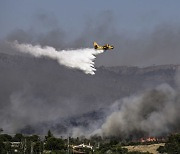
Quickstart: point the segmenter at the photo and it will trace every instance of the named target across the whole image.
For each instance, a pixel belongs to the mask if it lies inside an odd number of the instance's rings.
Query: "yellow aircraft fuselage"
[[[95,41],[93,44],[94,45],[94,49],[99,50],[109,50],[114,49],[114,46],[107,44],[103,46],[98,45]]]

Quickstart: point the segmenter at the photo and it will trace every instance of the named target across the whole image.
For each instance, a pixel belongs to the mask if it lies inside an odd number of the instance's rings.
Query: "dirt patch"
[[[160,146],[164,146],[164,143],[159,143],[161,144],[155,144],[147,145],[143,145],[129,146],[125,146],[126,149],[127,147],[128,151],[134,151],[145,152],[149,152],[153,154],[157,154],[159,153],[155,150]]]

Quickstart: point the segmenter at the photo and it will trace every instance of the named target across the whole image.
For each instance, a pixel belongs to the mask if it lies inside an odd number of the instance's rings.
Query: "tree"
[[[113,152],[117,153],[118,154],[125,154],[129,151],[127,150],[129,149],[123,148],[120,146],[116,146],[118,147],[113,148]]]
[[[15,134],[15,135],[12,140],[15,142],[21,142],[23,138],[23,135],[19,133]]]
[[[180,134],[172,134],[174,135],[170,135],[168,138],[167,142],[166,142],[164,147],[162,146],[161,146],[156,150],[160,153],[165,153],[165,152],[169,154],[179,154],[180,152]]]
[[[45,145],[45,149],[48,150],[59,150],[66,149],[64,141],[62,139],[58,139],[54,137],[50,137],[49,139],[48,137],[46,144]]]
[[[107,153],[110,152],[108,153],[123,154],[127,154],[128,150],[129,149],[123,148],[119,145],[118,146],[117,142],[113,141],[109,143],[102,144],[99,149],[94,152],[99,154],[103,153]]]
[[[30,139],[32,142],[36,142],[40,141],[40,139],[38,135],[32,135],[31,137],[30,135]]]
[[[34,154],[35,153],[38,153],[43,152],[43,142],[41,141],[37,141],[39,142],[35,142],[33,149]]]
[[[168,154],[179,154],[180,152],[180,134],[176,134],[169,136],[167,143],[165,145],[165,149],[166,149]]]
[[[11,144],[10,142],[6,142],[5,147],[6,152],[11,153],[12,153],[12,149]]]
[[[156,150],[160,153],[166,153],[166,151],[165,146],[158,146],[160,147]]]
[[[11,142],[12,141],[12,137],[10,135],[6,134],[2,134],[1,133],[0,138],[3,142],[7,142],[7,141]]]
[[[26,137],[25,142],[24,149],[25,147],[25,152],[27,153],[31,153],[31,145],[32,143],[29,137]]]
[[[49,129],[48,132],[47,136],[45,136],[45,140],[47,141],[47,139],[53,137],[53,135]]]
[[[0,154],[6,153],[5,152],[5,145],[0,139]]]

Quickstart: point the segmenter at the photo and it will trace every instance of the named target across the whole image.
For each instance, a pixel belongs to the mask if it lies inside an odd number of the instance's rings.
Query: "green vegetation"
[[[0,154],[13,153],[27,153],[25,154],[33,153],[37,154],[42,153],[49,153],[49,152],[58,154],[67,152],[67,144],[64,143],[66,142],[64,141],[68,141],[60,138],[55,138],[51,132],[50,130],[49,130],[47,135],[44,140],[40,139],[41,138],[37,135],[25,136],[19,133],[14,135],[13,137],[7,134],[0,134]]]
[[[52,150],[50,151],[57,150],[66,150],[66,147],[64,141],[62,139],[58,139],[54,137],[49,137],[51,138],[48,138],[45,145],[45,149],[48,150]]]
[[[122,145],[122,143],[117,141],[118,140],[112,140],[108,143],[101,144],[99,148],[95,150],[95,152],[93,153],[98,154],[107,154],[105,153],[110,154],[151,154],[148,152],[137,152],[139,151],[128,152],[128,149],[127,148],[123,148]]]
[[[156,150],[160,153],[164,153],[173,154],[179,154],[180,152],[180,134],[173,134],[172,136],[171,134],[168,138],[167,143],[166,141],[165,146],[161,146]]]
[[[151,154],[148,152],[137,152],[139,151],[128,152],[128,149],[124,147],[124,145],[133,144],[133,145],[140,144],[142,144],[140,142],[136,142],[122,141],[121,139],[117,138],[103,138],[95,136],[89,139],[88,139],[84,137],[79,138],[75,138],[69,137],[68,139],[58,138],[54,136],[50,130],[49,130],[47,134],[48,135],[44,137],[44,139],[41,138],[37,135],[26,136],[19,133],[14,135],[15,136],[11,136],[7,134],[0,134],[0,154],[13,153],[25,153],[27,154],[32,153],[36,154],[45,153],[63,154],[68,153],[68,150],[71,154],[74,150],[84,152],[88,154]],[[165,146],[160,146],[157,150],[159,153],[178,154],[180,153],[180,134],[175,134],[169,136],[166,143],[165,142]],[[83,142],[86,146],[84,147],[79,147]],[[72,148],[77,146],[77,149]]]
[[[95,150],[95,152],[96,154],[109,153],[124,154],[125,154],[129,151],[126,149],[121,147],[121,145],[118,145],[118,144],[114,142],[110,142],[110,143],[101,144],[99,148]]]
[[[4,153],[5,151],[5,145],[1,140],[0,142],[0,153]]]

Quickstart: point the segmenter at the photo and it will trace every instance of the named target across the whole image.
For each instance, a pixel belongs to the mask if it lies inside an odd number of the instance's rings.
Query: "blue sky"
[[[176,0],[171,1],[169,0],[153,0],[149,1],[145,0],[111,0],[113,1],[105,0],[93,0],[89,1],[81,0],[52,0],[54,1],[46,0],[0,0],[0,20],[1,26],[0,37],[4,36],[11,31],[17,28],[22,29],[28,29],[36,25],[34,18],[37,14],[46,14],[51,16],[56,19],[59,25],[64,29],[68,31],[72,29],[77,32],[80,32],[83,27],[85,23],[89,18],[93,19],[98,17],[106,11],[108,11],[112,13],[118,31],[126,30],[130,32],[137,32],[145,30],[151,30],[159,24],[164,23],[180,23],[180,11],[179,7],[180,5],[180,1]]]

